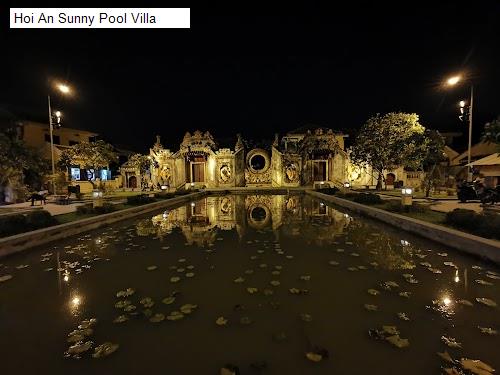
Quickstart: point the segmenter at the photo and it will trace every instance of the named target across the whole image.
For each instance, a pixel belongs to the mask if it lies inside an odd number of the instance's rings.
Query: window
[[[70,168],[71,178],[72,180],[76,180],[79,181],[80,179],[80,168],[76,167],[72,167]]]
[[[53,135],[53,143],[56,144],[60,144],[60,136],[56,135]],[[50,144],[50,134],[44,134],[44,136],[45,142],[49,142]]]
[[[257,171],[259,171],[263,170],[266,164],[266,160],[263,155],[257,154],[253,156],[252,156],[250,160],[250,164],[253,169]]]
[[[111,171],[107,170],[108,169],[104,169],[100,171],[100,177],[102,181],[106,181],[111,179]]]
[[[76,141],[70,140],[69,142],[69,146],[73,146],[79,143],[80,142]]]

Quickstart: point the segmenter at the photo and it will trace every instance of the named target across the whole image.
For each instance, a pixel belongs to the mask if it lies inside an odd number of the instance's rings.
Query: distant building
[[[488,187],[495,187],[496,185],[500,185],[500,153],[494,153],[485,157],[475,161],[470,164],[473,168],[478,176],[484,179],[484,185]]]

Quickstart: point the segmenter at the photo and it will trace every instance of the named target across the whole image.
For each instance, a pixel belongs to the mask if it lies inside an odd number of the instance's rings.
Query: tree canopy
[[[361,129],[355,141],[350,155],[353,162],[361,166],[370,165],[377,174],[379,179],[385,179],[382,172],[400,167],[415,169],[422,168],[425,160],[428,155],[430,140],[425,131],[425,127],[419,123],[419,115],[412,113],[393,112],[382,115],[378,114],[368,119]]]
[[[108,167],[111,162],[116,161],[118,157],[112,145],[100,140],[92,142],[83,141],[63,151],[60,160],[59,165],[66,168],[72,165],[79,165],[80,167],[88,170],[93,169],[94,173],[99,169]]]
[[[18,183],[22,182],[35,188],[40,188],[42,177],[47,172],[48,164],[36,150],[27,147],[25,143],[17,137],[16,130],[12,128],[0,131],[0,183],[3,185],[14,182]]]
[[[146,172],[150,168],[151,162],[150,158],[148,156],[137,153],[135,153],[129,157],[128,162],[127,160],[127,165],[131,167],[136,168],[142,173]]]
[[[483,136],[483,140],[487,142],[491,142],[500,145],[500,116],[499,116],[494,120],[485,124]]]

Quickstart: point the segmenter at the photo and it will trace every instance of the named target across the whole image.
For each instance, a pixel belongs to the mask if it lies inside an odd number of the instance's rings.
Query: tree
[[[0,132],[0,185],[3,187],[9,186],[20,195],[26,190],[25,185],[27,185],[32,189],[40,189],[42,186],[42,181],[43,177],[48,170],[48,164],[37,151],[26,146],[24,142],[18,138],[15,128],[9,128]]]
[[[484,141],[498,144],[500,147],[500,116],[499,116],[494,120],[485,124],[483,136],[482,137]]]
[[[445,143],[444,139],[438,131],[426,129],[425,136],[428,140],[427,153],[423,161],[423,167],[426,172],[425,180],[424,182],[426,197],[430,196],[430,191],[433,185],[434,185],[441,180],[441,174],[439,170],[439,164],[447,159],[444,150]]]
[[[146,181],[145,179],[145,175],[147,171],[150,171],[151,161],[150,157],[142,154],[137,153],[130,156],[128,161],[127,162],[127,166],[135,168],[138,170],[141,176],[141,186]]]
[[[423,161],[426,157],[429,140],[425,135],[425,128],[418,122],[419,118],[418,114],[398,113],[393,113],[382,115],[378,114],[368,119],[361,129],[355,141],[351,154],[351,158],[354,163],[363,166],[370,165],[378,180],[377,185],[377,189],[381,189],[382,181],[385,183],[384,171],[402,167],[416,169],[421,168]]]
[[[97,170],[108,167],[110,163],[117,160],[118,158],[113,146],[101,140],[93,142],[88,142],[84,141],[77,144],[68,149],[64,150],[61,156],[59,164],[60,167],[68,168],[72,165],[78,165],[91,173],[95,173]],[[95,188],[92,178],[89,180]]]

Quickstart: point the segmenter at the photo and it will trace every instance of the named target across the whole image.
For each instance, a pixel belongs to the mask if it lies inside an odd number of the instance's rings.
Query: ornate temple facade
[[[150,150],[151,170],[148,178],[150,185],[154,187],[166,186],[170,188],[193,187],[199,188],[250,187],[290,187],[323,185],[327,186],[342,185],[348,177],[348,156],[344,149],[344,135],[332,131],[331,129],[305,127],[288,133],[280,139],[277,134],[270,148],[248,148],[239,134],[233,148],[219,148],[217,143],[209,132],[196,131],[192,133],[186,132],[178,151],[172,151],[163,147],[159,138]],[[133,179],[135,171],[124,168],[125,180]]]

